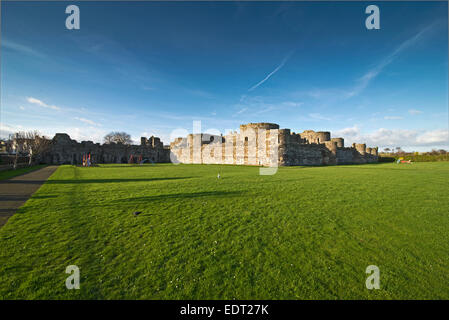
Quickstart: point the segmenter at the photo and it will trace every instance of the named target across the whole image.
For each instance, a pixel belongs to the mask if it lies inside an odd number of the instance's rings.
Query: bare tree
[[[29,160],[28,165],[32,165],[34,159],[36,159],[48,150],[51,142],[52,141],[44,136],[42,136],[36,131],[29,131],[25,132],[20,132],[14,133],[11,137],[12,144],[12,148],[15,152],[15,156],[13,166],[15,170],[17,167],[17,163],[19,154],[25,155],[29,155]]]
[[[132,144],[131,136],[128,133],[124,132],[111,132],[105,136],[104,139],[104,143],[108,144],[112,143],[125,144]]]

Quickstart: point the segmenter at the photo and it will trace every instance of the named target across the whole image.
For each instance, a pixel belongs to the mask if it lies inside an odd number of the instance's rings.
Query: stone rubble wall
[[[49,151],[42,158],[42,163],[55,164],[72,164],[77,165],[82,164],[83,156],[90,153],[91,155],[91,160],[93,164],[100,163],[128,163],[132,154],[134,163],[137,163],[139,157],[142,156],[142,160],[149,163],[170,162],[170,153],[168,149],[163,146],[159,139],[153,137],[148,140],[141,140],[147,143],[139,145],[109,144],[101,144],[90,141],[84,141],[80,143],[72,139],[66,134],[56,134],[52,141]]]
[[[378,162],[378,148],[367,148],[365,144],[354,144],[350,147],[344,147],[344,138],[331,138],[330,132],[315,132],[311,130],[307,130],[302,133],[295,133],[287,129],[279,129],[278,124],[268,123],[251,123],[240,126],[240,132],[233,132],[223,136],[213,135],[205,133],[199,134],[190,134],[186,137],[177,138],[170,144],[170,148],[164,147],[159,138],[155,137],[148,138],[142,137],[140,145],[105,144],[94,143],[90,141],[84,141],[80,143],[72,139],[66,134],[56,134],[52,141],[50,150],[44,157],[42,162],[52,164],[82,164],[83,155],[90,153],[92,163],[128,163],[132,154],[136,164],[140,155],[145,162],[158,163],[168,162],[194,164],[220,164],[241,165],[274,166],[317,165],[353,164]]]
[[[274,166],[278,161],[278,143],[279,129],[251,128],[243,128],[242,133],[232,133],[225,136],[214,136],[203,134],[190,135],[186,138],[179,138],[170,144],[170,149],[172,162],[190,163],[199,164],[223,164],[246,165],[253,165]]]
[[[292,132],[288,129],[279,129],[278,124],[264,123],[252,123],[240,126],[240,133],[234,132],[224,136],[214,136],[206,134],[191,134],[185,138],[177,138],[170,146],[171,159],[175,162],[201,164],[225,164],[271,166],[320,165],[350,164],[378,162],[377,148],[366,148],[366,144],[355,144],[349,148],[344,148],[344,138],[331,138],[330,132],[316,132],[309,130],[299,134]]]

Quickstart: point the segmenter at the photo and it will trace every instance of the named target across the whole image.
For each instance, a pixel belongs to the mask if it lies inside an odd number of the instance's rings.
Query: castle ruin
[[[77,142],[64,133],[58,133],[54,136],[49,150],[43,157],[42,162],[50,164],[82,164],[83,155],[90,154],[92,163],[127,163],[131,160],[136,164],[138,158],[145,162],[158,163],[215,164],[247,165],[268,166],[325,165],[374,163],[378,161],[378,148],[367,148],[365,144],[354,144],[349,147],[344,147],[344,138],[331,138],[330,132],[316,132],[312,130],[307,130],[301,133],[292,132],[288,129],[279,129],[279,125],[272,123],[248,123],[240,126],[240,132],[232,132],[224,136],[213,135],[205,133],[190,134],[186,137],[177,138],[167,147],[163,145],[159,138],[155,137],[146,138],[142,136],[140,145],[111,144],[102,144],[89,141]]]
[[[197,134],[190,134],[184,138],[180,137],[170,144],[171,162],[206,164],[223,164],[246,165],[275,166],[318,165],[357,164],[378,162],[378,148],[367,148],[365,144],[354,144],[350,147],[344,147],[344,138],[331,138],[330,132],[316,132],[312,130],[307,130],[301,133],[292,132],[288,129],[279,129],[279,125],[272,123],[251,123],[240,126],[240,133],[233,132],[224,136],[220,136],[203,133]]]
[[[170,162],[170,152],[168,148],[164,147],[159,138],[155,137],[146,138],[142,136],[140,145],[131,145],[111,143],[106,144],[94,143],[91,141],[83,141],[80,143],[70,138],[68,134],[62,133],[57,133],[52,140],[49,151],[43,157],[42,162],[50,164],[82,164],[82,160],[84,155],[90,154],[92,163],[128,163],[132,157],[133,162],[137,162],[138,158],[141,157],[142,161],[151,163]]]

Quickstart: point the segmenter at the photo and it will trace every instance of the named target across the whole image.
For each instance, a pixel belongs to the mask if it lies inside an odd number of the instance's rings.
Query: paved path
[[[5,180],[0,180],[0,226],[1,228],[16,211],[20,207],[30,198],[33,193],[37,191],[40,187],[51,175],[57,168],[57,166],[47,166],[47,167]]]

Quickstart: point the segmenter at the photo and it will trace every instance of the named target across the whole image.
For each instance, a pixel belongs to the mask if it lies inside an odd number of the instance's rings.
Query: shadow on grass
[[[130,203],[128,202],[137,203],[144,203],[152,201],[169,200],[176,199],[176,200],[197,198],[206,197],[223,197],[238,196],[244,193],[240,191],[212,191],[210,192],[183,193],[167,194],[148,196],[128,198],[111,201],[111,203]]]
[[[32,199],[45,199],[56,198],[59,196],[55,195],[50,195],[34,196],[33,194]]]
[[[125,164],[109,165],[105,165],[101,164],[96,167],[98,168],[121,168],[125,167],[127,168],[138,167],[143,168],[141,167],[146,167],[155,166],[155,164],[142,164],[144,165],[136,164]]]
[[[190,179],[195,177],[162,177],[160,178],[136,178],[114,179],[94,179],[64,180],[49,180],[45,183],[50,184],[81,184],[102,183],[109,183],[132,182],[143,182],[162,181],[175,180]]]
[[[138,178],[116,179],[80,179],[76,180],[72,179],[62,180],[6,180],[0,181],[0,184],[23,184],[27,185],[48,183],[46,184],[79,184],[102,183],[109,183],[132,182],[141,182],[162,181],[173,180],[188,179],[195,178],[193,177],[165,177],[161,178]]]
[[[0,185],[5,184],[26,184],[31,185],[38,184],[38,185],[42,184],[46,182],[46,180],[2,180],[4,181],[0,181]]]

